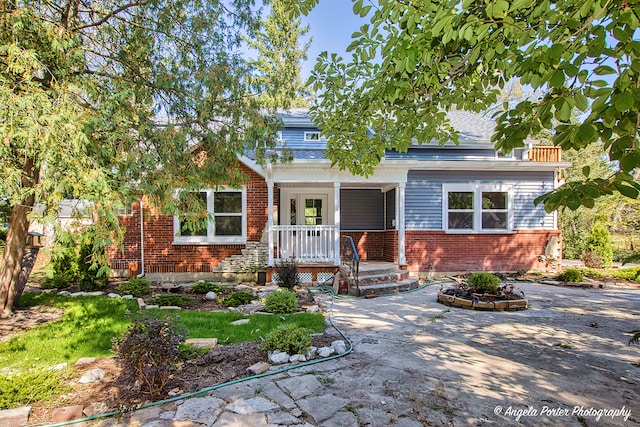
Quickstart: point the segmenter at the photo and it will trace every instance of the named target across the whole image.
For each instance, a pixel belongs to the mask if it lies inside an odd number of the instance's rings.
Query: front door
[[[320,258],[329,248],[331,237],[329,230],[319,226],[327,225],[328,221],[328,198],[326,194],[292,194],[289,198],[289,216],[288,214],[289,225],[296,226],[304,226],[294,231],[295,236],[292,242],[293,246],[288,248],[288,252],[298,259],[311,259]]]

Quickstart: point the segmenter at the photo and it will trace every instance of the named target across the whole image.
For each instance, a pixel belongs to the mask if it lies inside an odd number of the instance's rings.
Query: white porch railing
[[[304,225],[281,225],[272,227],[276,263],[277,262],[288,260],[302,262],[334,262],[336,255],[336,246],[335,242],[336,230],[336,225],[330,225],[302,226]]]

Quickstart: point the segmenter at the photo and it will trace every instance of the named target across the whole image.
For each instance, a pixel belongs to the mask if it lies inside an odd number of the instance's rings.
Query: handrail
[[[352,237],[347,235],[341,235],[341,252],[340,256],[341,264],[349,268],[353,275],[354,283],[357,289],[359,289],[358,283],[359,271],[359,263],[360,259]]]

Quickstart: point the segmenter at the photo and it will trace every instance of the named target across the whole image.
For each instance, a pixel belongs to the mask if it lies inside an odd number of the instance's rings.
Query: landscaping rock
[[[159,309],[164,310],[181,310],[182,308],[178,306],[160,306]],[[149,305],[148,308],[150,307]]]
[[[86,292],[86,296],[103,296],[105,293],[102,291],[93,291],[89,292]]]
[[[82,418],[83,414],[83,405],[77,405],[75,406],[64,407],[53,409],[51,416],[51,421],[56,422],[67,421]]]
[[[196,347],[202,347],[211,348],[209,349],[215,348],[218,342],[218,338],[193,338],[185,340],[185,344],[188,344],[193,345]]]
[[[31,406],[27,406],[18,408],[6,410],[0,410],[0,418],[3,427],[21,427],[27,424],[28,420],[31,410]]]
[[[95,362],[96,360],[96,358],[92,357],[80,357],[74,364],[74,366],[78,367],[79,366],[87,365]]]
[[[250,375],[257,375],[265,372],[269,369],[270,365],[267,363],[262,361],[256,363],[248,368],[247,369],[247,373]]]
[[[144,301],[143,298],[137,298],[137,301],[139,308],[144,309],[145,309],[147,305]]]
[[[305,355],[305,356],[307,360],[311,360],[315,358],[316,357],[318,352],[318,348],[314,346],[311,346],[309,350]]]
[[[64,291],[59,291],[57,294],[60,296],[70,296],[72,292],[66,291],[62,290]]]
[[[146,309],[157,309],[160,307],[157,305],[148,305],[147,304]]]
[[[311,313],[315,312],[319,312],[320,310],[319,306],[317,305],[314,305],[307,307],[306,312],[310,312]]]
[[[93,416],[110,412],[110,408],[109,407],[106,403],[102,402],[93,402],[83,409],[83,414],[86,416]]]
[[[83,296],[87,296],[87,293],[85,292],[74,292],[70,294],[70,296],[75,297]]]
[[[232,325],[241,325],[248,324],[250,320],[251,319],[241,319],[231,322]]]
[[[134,299],[133,295],[128,294],[121,297],[124,299]]]
[[[66,362],[62,362],[64,363],[57,364],[49,368],[48,369],[48,370],[57,371],[64,369],[68,366]]]
[[[205,300],[210,301],[214,301],[217,299],[217,295],[215,292],[209,291],[211,292],[207,292],[204,298]]]
[[[322,347],[318,349],[318,356],[321,358],[325,358],[330,356],[335,352],[334,348],[330,347]]]
[[[235,413],[244,415],[271,411],[279,408],[278,405],[263,397],[258,396],[258,397],[251,398],[246,400],[244,399],[239,399],[232,403],[226,406],[226,409]]]
[[[274,351],[269,356],[269,360],[271,363],[278,364],[283,364],[288,362],[289,360],[289,356],[286,352]]]
[[[113,293],[108,293],[107,296],[111,298],[120,298],[121,296],[119,294]]]
[[[296,354],[291,356],[290,355],[289,362],[292,363],[297,363],[306,362],[307,360],[305,355],[300,354]]]
[[[95,368],[83,374],[79,381],[79,383],[83,384],[87,384],[101,381],[104,377],[105,373],[102,369],[98,368]]]
[[[336,340],[331,343],[331,346],[334,350],[336,354],[341,354],[346,352],[346,345],[344,341],[342,340]]]

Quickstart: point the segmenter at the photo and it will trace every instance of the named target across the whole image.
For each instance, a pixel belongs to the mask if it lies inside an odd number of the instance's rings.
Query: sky
[[[326,50],[330,53],[337,53],[344,57],[346,48],[351,42],[351,34],[359,29],[367,21],[353,13],[352,0],[320,0],[318,5],[306,16],[302,16],[302,23],[311,26],[307,36],[312,38],[312,42],[307,53],[308,58],[301,68],[301,74],[303,79],[308,78],[312,69],[316,62],[316,58],[321,52]]]

